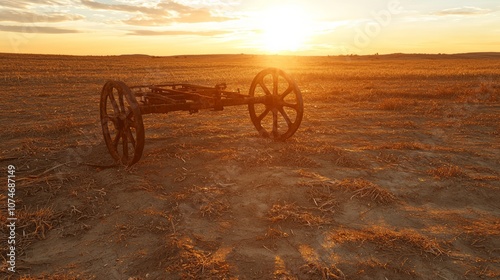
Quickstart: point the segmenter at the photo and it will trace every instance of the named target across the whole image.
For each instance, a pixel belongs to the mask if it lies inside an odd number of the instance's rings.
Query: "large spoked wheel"
[[[250,103],[248,106],[251,120],[261,136],[268,137],[281,141],[291,137],[296,131],[300,125],[303,115],[303,101],[301,93],[295,82],[285,72],[280,69],[274,68],[269,68],[259,72],[252,82],[249,93],[250,97],[264,97],[265,103]]]
[[[145,136],[142,117],[139,106],[134,96],[130,90],[123,82],[117,81],[108,81],[104,86],[101,93],[100,106],[100,116],[104,139],[111,156],[118,162],[129,167],[141,159],[144,146]]]

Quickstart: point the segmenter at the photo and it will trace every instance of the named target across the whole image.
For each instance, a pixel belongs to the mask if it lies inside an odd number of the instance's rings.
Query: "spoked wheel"
[[[100,108],[100,116],[104,139],[111,156],[118,162],[129,167],[141,159],[144,146],[145,136],[142,117],[139,106],[134,96],[130,90],[123,82],[117,81],[108,81],[104,86],[101,93]]]
[[[265,103],[250,103],[248,106],[251,120],[261,136],[266,137],[270,137],[276,140],[284,140],[292,136],[298,128],[302,120],[303,114],[303,101],[301,93],[297,85],[285,72],[280,69],[274,68],[269,68],[259,72],[252,82],[249,93],[250,97],[260,97],[265,96]]]

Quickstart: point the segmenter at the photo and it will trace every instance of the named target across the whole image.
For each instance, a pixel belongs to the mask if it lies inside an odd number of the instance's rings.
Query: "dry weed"
[[[297,154],[282,154],[280,161],[282,163],[286,163],[285,165],[289,166],[300,167],[310,167],[308,168],[317,167],[321,167],[321,164],[309,157],[304,156]]]
[[[301,224],[311,226],[319,226],[329,224],[330,220],[326,217],[318,216],[314,214],[302,207],[296,206],[295,204],[283,202],[284,203],[280,203],[274,204],[271,208],[268,213],[268,220],[272,222],[279,222],[283,221],[290,220],[301,223]]]
[[[500,221],[495,217],[482,217],[478,219],[467,219],[459,218],[457,222],[460,225],[456,227],[460,232],[465,234],[462,238],[469,246],[478,250],[483,250],[492,256],[496,254],[500,249],[495,247],[487,244],[494,244],[496,237],[500,236]]]
[[[403,150],[431,150],[432,147],[428,145],[422,143],[416,142],[395,142],[397,143],[393,143],[382,145],[372,149],[384,149]]]
[[[316,263],[309,263],[301,267],[302,271],[307,274],[315,277],[315,279],[329,280],[332,279],[346,279],[346,278],[342,271],[333,265],[329,265]]]
[[[20,276],[19,280],[68,280],[95,279],[96,277],[84,273],[68,272],[66,273],[57,273],[51,274],[43,273],[35,276],[27,275]]]
[[[78,280],[83,278],[79,278],[79,277],[66,274],[55,274],[51,275],[43,274],[42,275],[36,276],[22,276],[18,279],[23,280]]]
[[[311,179],[315,179],[315,181],[322,181],[326,182],[331,181],[331,179],[327,177],[320,175],[319,173],[307,171],[302,169],[299,170],[295,172],[302,177],[311,178]]]
[[[379,204],[387,204],[392,202],[396,200],[396,197],[392,193],[381,187],[373,183],[363,179],[345,179],[339,182],[338,182],[337,186],[344,188],[352,192],[351,200],[353,197],[367,198]]]
[[[284,154],[285,153],[313,155],[330,154],[337,154],[343,151],[334,146],[328,141],[320,140],[321,139],[308,138],[307,141],[299,142],[302,140],[293,138],[295,142],[291,142],[292,138],[291,138],[285,147],[280,151]],[[318,126],[322,125],[321,121]],[[312,131],[316,134],[317,132]]]
[[[463,178],[467,177],[466,173],[459,167],[454,165],[445,165],[447,166],[442,166],[432,169],[428,170],[428,174],[432,175],[436,178],[440,179],[453,178]]]
[[[178,272],[183,279],[229,279],[229,265],[226,261],[225,258],[229,251],[212,253],[196,248],[194,243],[190,238],[186,237],[179,238],[173,235],[168,246],[173,248],[176,252],[172,258],[173,263],[167,267],[167,270]]]
[[[469,103],[478,103],[497,102],[500,98],[500,89],[499,91],[500,86],[491,79],[489,80],[484,80],[479,83],[475,88],[471,90],[466,94],[462,96],[461,101],[465,101]]]
[[[337,184],[339,181],[335,179],[331,179],[320,174],[319,173],[307,171],[301,169],[296,172],[299,176],[312,179],[312,180],[305,181],[301,181],[300,180],[299,185],[309,187],[323,187],[328,188]]]
[[[54,123],[56,124],[51,124],[44,132],[45,135],[50,136],[55,136],[66,135],[70,133],[73,130],[80,126],[80,124],[77,124],[72,117],[68,117],[70,118],[66,118],[63,120],[59,120]]]
[[[122,242],[126,244],[129,239],[129,238],[137,236],[137,233],[139,229],[138,227],[128,224],[115,224],[114,236],[116,237],[116,242],[120,243]]]
[[[302,186],[310,187],[310,193],[315,204],[319,210],[326,211],[324,210],[332,211],[338,204],[333,193],[337,189],[351,192],[351,199],[355,197],[366,198],[379,204],[387,204],[396,201],[396,197],[389,191],[373,183],[361,178],[355,179],[332,180],[317,173],[300,170],[298,172],[301,176],[314,179],[314,180],[298,183]]]
[[[227,201],[217,199],[219,200],[214,200],[206,201],[208,200],[203,201],[203,205],[200,206],[200,211],[202,215],[202,216],[215,217],[221,217],[224,212],[228,211],[229,207],[229,203]]]
[[[334,161],[335,165],[342,167],[353,168],[358,168],[362,166],[364,164],[360,164],[361,159],[353,157],[352,155],[350,156],[346,155],[348,154],[342,153],[344,154],[340,154],[338,158]]]
[[[397,111],[403,110],[404,109],[408,107],[410,105],[405,100],[398,98],[386,98],[388,99],[384,99],[379,105],[378,108],[382,110]]]
[[[265,238],[276,239],[280,238],[284,238],[289,237],[289,234],[279,229],[273,228],[268,228],[268,229],[265,235]]]
[[[380,249],[396,252],[411,252],[423,255],[430,255],[435,256],[448,255],[448,253],[438,241],[423,235],[412,229],[405,229],[398,231],[383,227],[377,226],[373,226],[362,230],[346,229],[342,229],[332,233],[327,237],[328,241],[339,244],[347,242],[356,243],[360,243],[369,242],[377,245]]]
[[[318,209],[323,212],[335,213],[340,204],[338,200],[338,197],[332,189],[330,185],[325,185],[321,184],[314,184],[306,185],[310,187],[307,193],[311,196],[311,199]]]
[[[30,245],[37,240],[44,239],[46,238],[46,233],[52,229],[59,222],[60,214],[55,213],[53,209],[49,207],[45,207],[34,210],[27,208],[22,208],[16,211],[16,229],[18,232],[16,243],[17,254],[22,256]],[[8,231],[8,227],[2,227],[0,230],[1,236],[7,237]],[[5,225],[7,224],[7,217],[1,214],[0,218],[0,222]],[[2,246],[0,249],[0,254],[5,255],[7,250],[7,246]],[[6,240],[4,244],[7,244]]]
[[[178,193],[174,194],[174,197],[178,200],[190,200],[194,205],[198,207],[200,213],[203,217],[214,218],[222,216],[226,212],[230,209],[229,203],[225,197],[227,190],[216,186],[210,186],[206,187],[198,186],[194,186],[186,192]]]
[[[371,259],[358,263],[358,270],[359,268],[358,274],[363,274],[370,275],[370,271],[375,271],[381,269],[386,270],[390,270],[396,273],[416,277],[414,276],[418,276],[413,268],[406,268],[404,267],[408,259],[405,259],[398,267],[395,262],[382,262],[376,259],[371,258]]]
[[[344,273],[333,264],[328,264],[322,260],[318,253],[309,245],[300,245],[298,249],[306,263],[300,268],[303,273],[314,277],[314,279],[321,279],[325,280],[336,279],[345,279]]]
[[[301,169],[296,172],[301,176],[312,179],[308,181],[300,181],[298,184],[299,186],[308,187],[309,189],[307,193],[310,195],[312,202],[319,208],[317,209],[324,212],[327,211],[333,213],[338,205],[337,197],[333,188],[338,181],[326,177],[314,172],[305,171]]]
[[[55,213],[51,207],[45,207],[34,210],[27,208],[22,208],[16,211],[16,215],[17,221],[16,226],[23,231],[23,237],[35,237],[39,239],[45,239],[45,234],[54,227],[54,224],[56,224],[60,216],[60,214]],[[4,223],[6,222],[6,217],[2,216],[1,218]]]
[[[276,256],[275,259],[275,269],[273,273],[273,279],[276,280],[297,280],[298,278],[290,274],[287,270],[284,262],[282,258],[278,256]]]
[[[431,97],[439,99],[451,99],[457,97],[459,92],[461,91],[461,89],[456,87],[456,86],[451,87],[447,85],[439,85],[441,86],[437,86],[434,93],[429,95],[429,97]]]
[[[147,215],[155,218],[151,221],[148,227],[150,231],[155,232],[155,231],[164,232],[170,228],[172,233],[176,233],[176,226],[179,222],[180,219],[179,206],[177,203],[172,203],[166,208],[171,210],[170,211],[158,210],[151,208],[146,209],[142,212]]]
[[[474,275],[478,277],[480,279],[490,278],[491,279],[498,279],[500,276],[500,270],[498,267],[498,265],[493,266],[493,267],[490,265],[491,261],[484,260],[478,258],[473,265],[466,265],[468,266],[468,270],[464,273],[464,276],[468,278],[470,275]],[[499,260],[496,260],[497,265]]]

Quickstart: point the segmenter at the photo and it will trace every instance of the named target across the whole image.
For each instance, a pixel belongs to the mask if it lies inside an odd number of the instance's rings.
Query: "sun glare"
[[[295,51],[301,49],[306,41],[310,31],[309,28],[311,24],[308,16],[303,9],[298,6],[280,6],[271,8],[261,14],[260,21],[262,33],[262,49],[270,52]]]

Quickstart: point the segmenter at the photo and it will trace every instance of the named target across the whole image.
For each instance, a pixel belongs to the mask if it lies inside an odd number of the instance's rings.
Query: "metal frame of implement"
[[[102,89],[100,103],[100,115],[104,139],[109,152],[116,161],[124,165],[131,166],[141,159],[145,141],[145,134],[142,116],[148,114],[158,114],[176,111],[186,111],[193,113],[203,109],[211,109],[221,111],[225,107],[230,106],[247,105],[251,120],[260,135],[278,140],[284,140],[292,136],[298,128],[302,120],[303,114],[303,101],[301,93],[293,79],[282,70],[277,68],[267,68],[258,73],[253,80],[248,94],[226,90],[225,82],[212,87],[181,83],[167,83],[159,85],[141,86],[133,86],[129,87],[121,81],[107,81]]]

